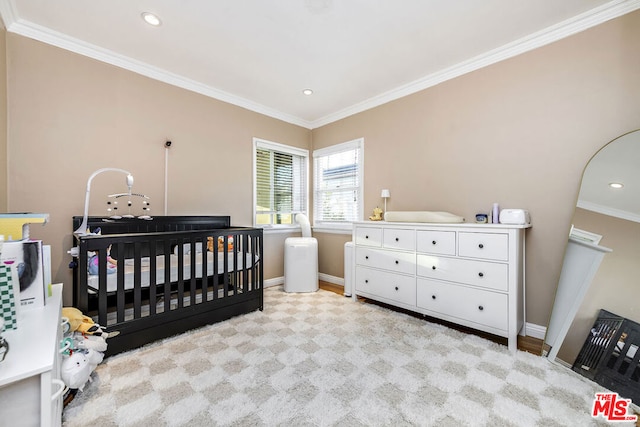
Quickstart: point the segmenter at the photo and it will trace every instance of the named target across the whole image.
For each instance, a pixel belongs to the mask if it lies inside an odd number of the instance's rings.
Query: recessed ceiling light
[[[311,95],[313,94],[313,90],[309,89],[305,89],[301,92],[303,92],[303,94],[309,96],[307,95]]]
[[[144,21],[153,26],[159,26],[161,25],[161,21],[158,16],[152,13],[148,12],[145,12],[141,15]]]
[[[617,189],[623,188],[625,186],[622,183],[614,182],[610,183],[609,182],[609,186],[612,188]]]

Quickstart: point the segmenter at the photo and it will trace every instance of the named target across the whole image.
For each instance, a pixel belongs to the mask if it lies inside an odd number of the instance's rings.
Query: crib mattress
[[[252,253],[246,253],[244,259],[241,253],[228,252],[227,272],[234,272],[234,267],[240,270],[253,266],[259,259],[258,254],[252,259]],[[134,289],[134,259],[128,259],[124,261],[124,290]],[[141,258],[141,270],[140,274],[141,287],[145,288],[150,286],[150,257]],[[156,257],[156,275],[155,284],[158,285],[164,284],[165,276],[165,255],[160,255]],[[178,278],[179,267],[178,262],[178,255],[172,254],[170,258],[171,267],[170,282],[176,282]],[[188,254],[183,256],[183,273],[182,277],[185,281],[191,279],[191,255]],[[107,292],[116,292],[118,288],[118,272],[107,275]],[[99,288],[99,275],[88,275],[88,287],[97,292]],[[225,254],[220,251],[217,256],[217,274],[223,274],[225,270],[224,258]],[[214,273],[214,258],[212,253],[207,253],[207,276],[212,276]],[[203,258],[201,253],[196,254],[196,278],[202,278],[202,264]],[[123,268],[121,262],[117,268]]]

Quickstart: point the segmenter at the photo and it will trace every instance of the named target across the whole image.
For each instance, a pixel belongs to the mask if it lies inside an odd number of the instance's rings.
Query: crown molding
[[[628,211],[621,210],[598,204],[582,200],[578,200],[577,207],[605,215],[621,219],[640,223],[640,214]]]
[[[640,0],[615,0],[569,19],[475,57],[374,97],[311,122],[312,129],[317,128],[347,117],[423,90],[441,83],[546,45],[562,39],[633,11],[640,9]]]
[[[15,0],[0,0],[0,12],[7,31],[30,38],[122,68],[153,79],[210,97],[261,114],[309,129],[314,129],[389,102],[412,94],[460,76],[562,39],[633,11],[640,9],[640,0],[615,0],[599,7],[498,48],[412,82],[368,99],[313,121],[306,120],[274,109],[201,83],[82,41],[19,18],[16,12]]]

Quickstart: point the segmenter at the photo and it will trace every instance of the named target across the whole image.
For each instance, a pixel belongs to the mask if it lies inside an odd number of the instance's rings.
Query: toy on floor
[[[78,389],[82,391],[86,383],[90,380],[90,376],[92,372],[91,366],[85,355],[81,352],[76,352],[63,359],[61,366],[61,378],[66,385],[71,389]]]
[[[101,325],[95,323],[92,318],[83,314],[80,310],[74,307],[62,307],[62,326],[64,335],[60,345],[60,352],[63,356],[61,367],[61,378],[68,388],[76,391],[65,398],[65,404],[72,400],[78,389],[82,391],[87,382],[91,382],[91,374],[102,361],[104,357],[104,353],[107,349],[107,337],[118,335],[118,331],[108,333]]]
[[[79,332],[86,335],[100,336],[104,336],[105,339],[111,336],[115,336],[120,333],[117,331],[109,333],[105,331],[105,328],[95,323],[91,317],[85,315],[78,309],[74,307],[62,307],[62,316],[64,320],[63,325],[63,332],[66,333]]]

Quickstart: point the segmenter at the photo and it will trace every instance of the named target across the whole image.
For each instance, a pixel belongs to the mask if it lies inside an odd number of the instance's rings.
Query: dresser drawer
[[[506,294],[480,290],[457,285],[433,281],[419,278],[416,286],[417,306],[424,309],[470,322],[503,331],[507,331],[508,319],[508,299]]]
[[[381,247],[382,243],[382,228],[366,227],[356,227],[355,232],[355,244],[358,245],[368,246]]]
[[[383,237],[383,246],[386,248],[407,250],[414,251],[415,249],[415,230],[399,229],[385,229]]]
[[[362,247],[356,247],[356,264],[369,267],[389,270],[395,272],[414,275],[416,270],[415,263],[415,254],[412,252],[403,252]]]
[[[508,234],[479,233],[467,232],[460,232],[458,236],[459,252],[459,256],[477,258],[505,261],[508,261]]]
[[[425,230],[423,231],[417,231],[416,244],[418,252],[447,255],[455,255],[455,231],[439,231]]]
[[[467,284],[505,292],[508,290],[508,265],[499,263],[455,258],[433,256],[417,254],[417,272],[418,276]]]
[[[356,270],[355,287],[358,292],[368,293],[373,297],[378,296],[390,300],[409,305],[415,306],[416,302],[416,284],[414,276],[407,276],[394,273],[371,269],[357,265]]]

